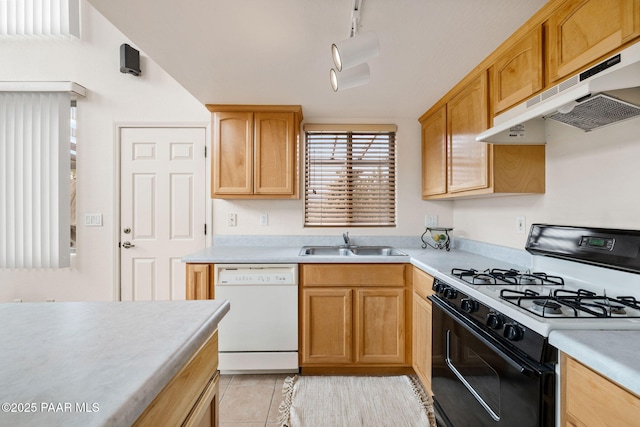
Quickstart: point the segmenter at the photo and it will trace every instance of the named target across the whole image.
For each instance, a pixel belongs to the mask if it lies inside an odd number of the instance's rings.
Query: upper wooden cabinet
[[[491,79],[491,92],[493,115],[496,115],[530,97],[539,91],[544,87],[543,56],[543,27],[539,25],[521,39],[516,40],[514,44],[504,50],[495,61],[490,69]]]
[[[604,57],[640,35],[640,0],[567,0],[548,18],[548,83],[551,84],[562,79]]]
[[[206,105],[213,114],[212,197],[217,198],[284,198],[291,199],[299,197],[297,164],[299,141],[299,131],[302,115],[301,106],[219,105]]]
[[[446,194],[447,190],[447,134],[446,105],[427,117],[422,122],[422,197],[425,198],[429,196]]]
[[[475,141],[475,135],[488,127],[488,93],[487,74],[486,69],[459,91],[448,98],[446,105],[434,108],[419,119],[422,125],[422,161],[423,199],[451,199],[465,197],[478,197],[499,194],[545,193],[545,147],[530,145],[493,145]]]
[[[489,167],[490,145],[475,141],[475,135],[488,128],[488,89],[486,72],[480,75],[458,93],[447,103],[448,155],[448,192],[453,193],[468,190],[483,189],[489,186]]]

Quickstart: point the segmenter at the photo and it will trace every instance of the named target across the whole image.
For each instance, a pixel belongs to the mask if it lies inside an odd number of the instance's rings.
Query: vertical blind
[[[361,226],[378,227],[395,226],[396,217],[395,142],[395,126],[384,125],[363,127],[342,125],[305,125],[306,146],[305,151],[305,226],[332,227],[348,226],[352,227]]]
[[[0,0],[0,36],[16,36],[20,37],[39,36],[72,36],[79,37],[80,29],[79,0]]]
[[[0,92],[0,268],[48,268],[67,267],[70,263],[69,187],[70,160],[69,151],[70,129],[70,94],[57,92],[46,93],[36,92]]]

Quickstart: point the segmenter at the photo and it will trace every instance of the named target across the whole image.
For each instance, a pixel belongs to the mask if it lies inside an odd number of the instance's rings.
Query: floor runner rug
[[[283,387],[283,401],[280,407],[280,417],[279,422],[281,427],[406,427],[435,427],[435,419],[431,402],[417,378],[413,376],[293,376],[286,378]]]

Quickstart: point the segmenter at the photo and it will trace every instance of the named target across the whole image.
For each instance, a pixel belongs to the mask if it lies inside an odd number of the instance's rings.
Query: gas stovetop
[[[486,293],[512,304],[535,316],[555,319],[590,318],[640,318],[640,302],[634,296],[617,296],[613,298],[608,296],[605,290],[601,293],[579,288],[575,289],[568,289],[562,276],[541,272],[520,271],[513,269],[505,269],[495,268],[478,271],[474,269],[453,268],[451,275],[475,287],[487,286]]]

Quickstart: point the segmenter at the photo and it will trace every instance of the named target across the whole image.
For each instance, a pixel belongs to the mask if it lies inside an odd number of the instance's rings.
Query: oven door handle
[[[453,319],[494,351],[498,355],[521,373],[528,376],[532,376],[541,373],[541,370],[536,369],[519,362],[516,357],[512,352],[500,345],[496,344],[491,337],[467,319],[463,317],[445,303],[441,302],[439,298],[433,295],[428,297],[431,302],[436,305]]]

